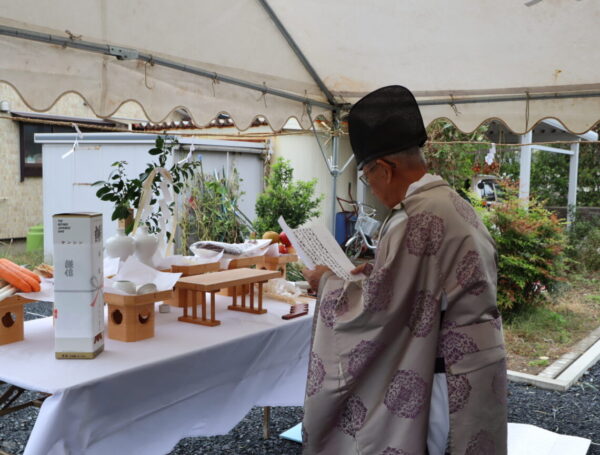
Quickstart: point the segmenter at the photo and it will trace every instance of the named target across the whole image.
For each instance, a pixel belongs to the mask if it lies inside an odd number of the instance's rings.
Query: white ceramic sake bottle
[[[139,227],[134,237],[135,241],[135,255],[139,261],[151,267],[153,267],[152,259],[158,247],[158,238],[154,235],[149,233],[146,225],[142,224]]]
[[[119,257],[121,261],[124,261],[135,252],[135,242],[133,238],[125,234],[125,229],[124,220],[119,220],[118,224],[117,233],[106,241],[105,246],[107,256],[113,258]]]

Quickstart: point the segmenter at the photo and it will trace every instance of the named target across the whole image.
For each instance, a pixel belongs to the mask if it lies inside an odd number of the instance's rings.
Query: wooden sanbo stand
[[[153,337],[155,332],[155,302],[159,301],[163,301],[172,297],[173,292],[169,290],[139,295],[124,295],[109,293],[104,293],[104,299],[108,306],[108,337],[119,341],[130,342],[139,341]]]
[[[0,345],[7,344],[24,340],[24,313],[23,304],[34,301],[17,295],[13,295],[0,301]]]
[[[177,282],[176,287],[179,301],[184,303],[182,316],[177,319],[186,322],[208,326],[218,326],[221,322],[215,319],[215,294],[222,289],[232,288],[233,304],[228,306],[229,310],[258,314],[265,314],[267,310],[263,308],[262,293],[262,284],[270,279],[279,277],[279,272],[241,268],[182,278]],[[242,301],[242,306],[237,304],[237,286],[250,285],[249,306],[246,306],[246,298],[244,293],[241,297]],[[254,304],[254,284],[258,284],[257,308]],[[207,318],[207,301],[206,292],[210,293],[210,313]],[[201,305],[201,316],[198,317],[197,305]]]

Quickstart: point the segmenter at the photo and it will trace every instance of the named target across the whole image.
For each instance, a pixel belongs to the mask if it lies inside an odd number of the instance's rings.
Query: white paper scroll
[[[301,261],[310,269],[314,269],[316,265],[323,265],[328,267],[339,277],[347,281],[356,281],[366,278],[363,274],[354,275],[350,273],[355,267],[343,251],[333,236],[324,225],[316,223],[309,227],[302,227],[292,230],[281,216],[278,221],[283,231],[285,232],[296,251]]]

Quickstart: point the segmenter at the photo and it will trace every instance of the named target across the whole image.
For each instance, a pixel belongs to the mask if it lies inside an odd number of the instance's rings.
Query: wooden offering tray
[[[173,265],[169,271],[173,273],[182,273],[183,277],[203,274],[220,270],[220,264],[218,261],[212,263],[189,265]],[[164,302],[175,307],[183,307],[183,304],[179,303],[178,294],[174,293],[173,297]]]
[[[0,301],[0,345],[7,344],[24,340],[24,313],[23,304],[34,301],[17,295],[13,295]]]
[[[294,254],[286,254],[278,256],[265,257],[263,268],[270,270],[280,271],[283,278],[285,278],[286,272],[286,263],[298,262],[298,256]]]
[[[143,340],[154,336],[155,319],[154,302],[166,300],[173,296],[173,291],[169,290],[139,295],[124,295],[109,293],[104,293],[104,299],[108,306],[108,337],[119,341],[130,342]]]
[[[263,284],[270,279],[279,277],[279,272],[243,268],[241,269],[228,270],[201,275],[181,278],[176,285],[179,301],[183,303],[183,316],[179,317],[180,321],[209,326],[215,326],[221,323],[215,319],[215,295],[220,289],[232,288],[233,298],[232,305],[228,306],[229,310],[246,312],[256,314],[262,314],[268,311],[262,307]],[[249,306],[246,306],[246,296],[242,292],[241,299],[241,306],[237,304],[237,286],[248,285],[250,289]],[[257,309],[254,305],[254,284],[258,284],[258,296]],[[206,292],[210,292],[210,318],[207,318],[207,311]],[[197,305],[201,305],[201,318],[197,314]],[[191,316],[187,307],[191,307]]]
[[[229,270],[234,269],[251,267],[252,266],[259,266],[264,264],[265,256],[261,255],[262,256],[243,257],[236,259],[231,260],[228,267]]]
[[[198,275],[209,272],[220,271],[220,264],[218,261],[210,263],[189,265],[174,265],[170,268],[172,273],[182,273],[182,276],[187,276]]]

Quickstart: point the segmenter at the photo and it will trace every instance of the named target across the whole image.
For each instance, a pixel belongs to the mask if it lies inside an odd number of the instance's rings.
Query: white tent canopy
[[[230,114],[239,128],[246,129],[257,115],[265,116],[274,129],[279,129],[289,117],[296,117],[305,128],[310,125],[305,103],[312,105],[312,116],[342,111],[368,91],[390,84],[404,84],[418,96],[426,123],[445,116],[464,131],[471,131],[488,118],[501,119],[512,131],[523,134],[544,118],[558,118],[571,132],[584,133],[600,119],[600,61],[596,57],[599,34],[600,2],[589,0],[428,0],[381,0],[369,3],[363,0],[307,0],[292,2],[285,0],[186,1],[130,0],[55,0],[43,3],[37,0],[0,0],[0,81],[12,85],[34,111],[46,111],[65,93],[78,92],[101,118],[111,116],[125,101],[138,101],[151,121],[163,121],[175,108],[185,108],[198,124],[205,124],[221,111]]]

